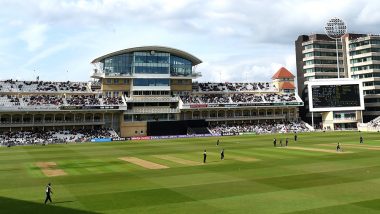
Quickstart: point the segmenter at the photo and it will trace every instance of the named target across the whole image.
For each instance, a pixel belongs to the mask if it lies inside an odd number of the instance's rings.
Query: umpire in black
[[[51,183],[48,183],[48,184],[45,191],[46,193],[46,198],[44,203],[45,203],[46,205],[47,201],[51,201],[49,202],[52,203],[51,196],[51,194],[53,194],[52,190]]]

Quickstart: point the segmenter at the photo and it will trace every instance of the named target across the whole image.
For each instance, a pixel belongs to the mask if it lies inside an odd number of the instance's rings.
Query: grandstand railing
[[[123,113],[130,114],[143,114],[160,113],[180,113],[180,111],[178,108],[160,107],[134,107],[132,110],[128,110]]]
[[[140,102],[177,102],[179,101],[179,97],[126,97],[125,100],[127,103]]]

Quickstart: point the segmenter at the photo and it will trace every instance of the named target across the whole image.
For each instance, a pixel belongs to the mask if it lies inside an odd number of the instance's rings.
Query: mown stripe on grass
[[[86,196],[81,196],[77,197],[80,202],[89,209],[97,211],[105,211],[111,209],[122,209],[134,207],[143,207],[157,205],[186,202],[195,200],[166,188],[158,188],[160,189],[143,190],[122,192],[118,192],[102,194],[97,194]]]
[[[122,158],[117,158],[119,159],[136,165],[149,169],[165,169],[170,167],[163,165],[149,161],[134,157],[120,157]]]
[[[203,164],[201,162],[197,162],[190,160],[188,160],[180,158],[170,155],[153,155],[153,157],[159,158],[161,159],[170,161],[184,165],[193,166],[199,165]]]

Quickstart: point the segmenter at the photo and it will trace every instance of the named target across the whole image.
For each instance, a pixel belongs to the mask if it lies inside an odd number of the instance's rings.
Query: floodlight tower
[[[339,62],[338,47],[338,39],[340,39],[342,41],[341,39],[344,34],[346,34],[347,30],[347,28],[344,21],[341,19],[334,17],[335,18],[331,18],[326,24],[325,29],[326,35],[332,39],[334,39],[336,43],[336,54],[337,64],[338,78],[340,78]]]

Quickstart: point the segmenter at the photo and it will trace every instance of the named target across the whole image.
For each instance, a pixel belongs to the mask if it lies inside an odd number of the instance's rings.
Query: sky
[[[269,81],[272,75],[281,67],[285,67],[295,74],[296,69],[294,40],[301,34],[323,33],[324,25],[330,18],[337,17],[341,18],[346,22],[349,32],[380,34],[380,1],[376,0],[174,0],[7,0],[0,0],[0,64],[1,68],[0,79],[34,80],[38,76],[43,81],[88,81],[93,68],[91,61],[98,57],[111,52],[132,47],[154,45],[173,47],[191,53],[204,61],[194,69],[203,75],[198,81],[226,82]]]

